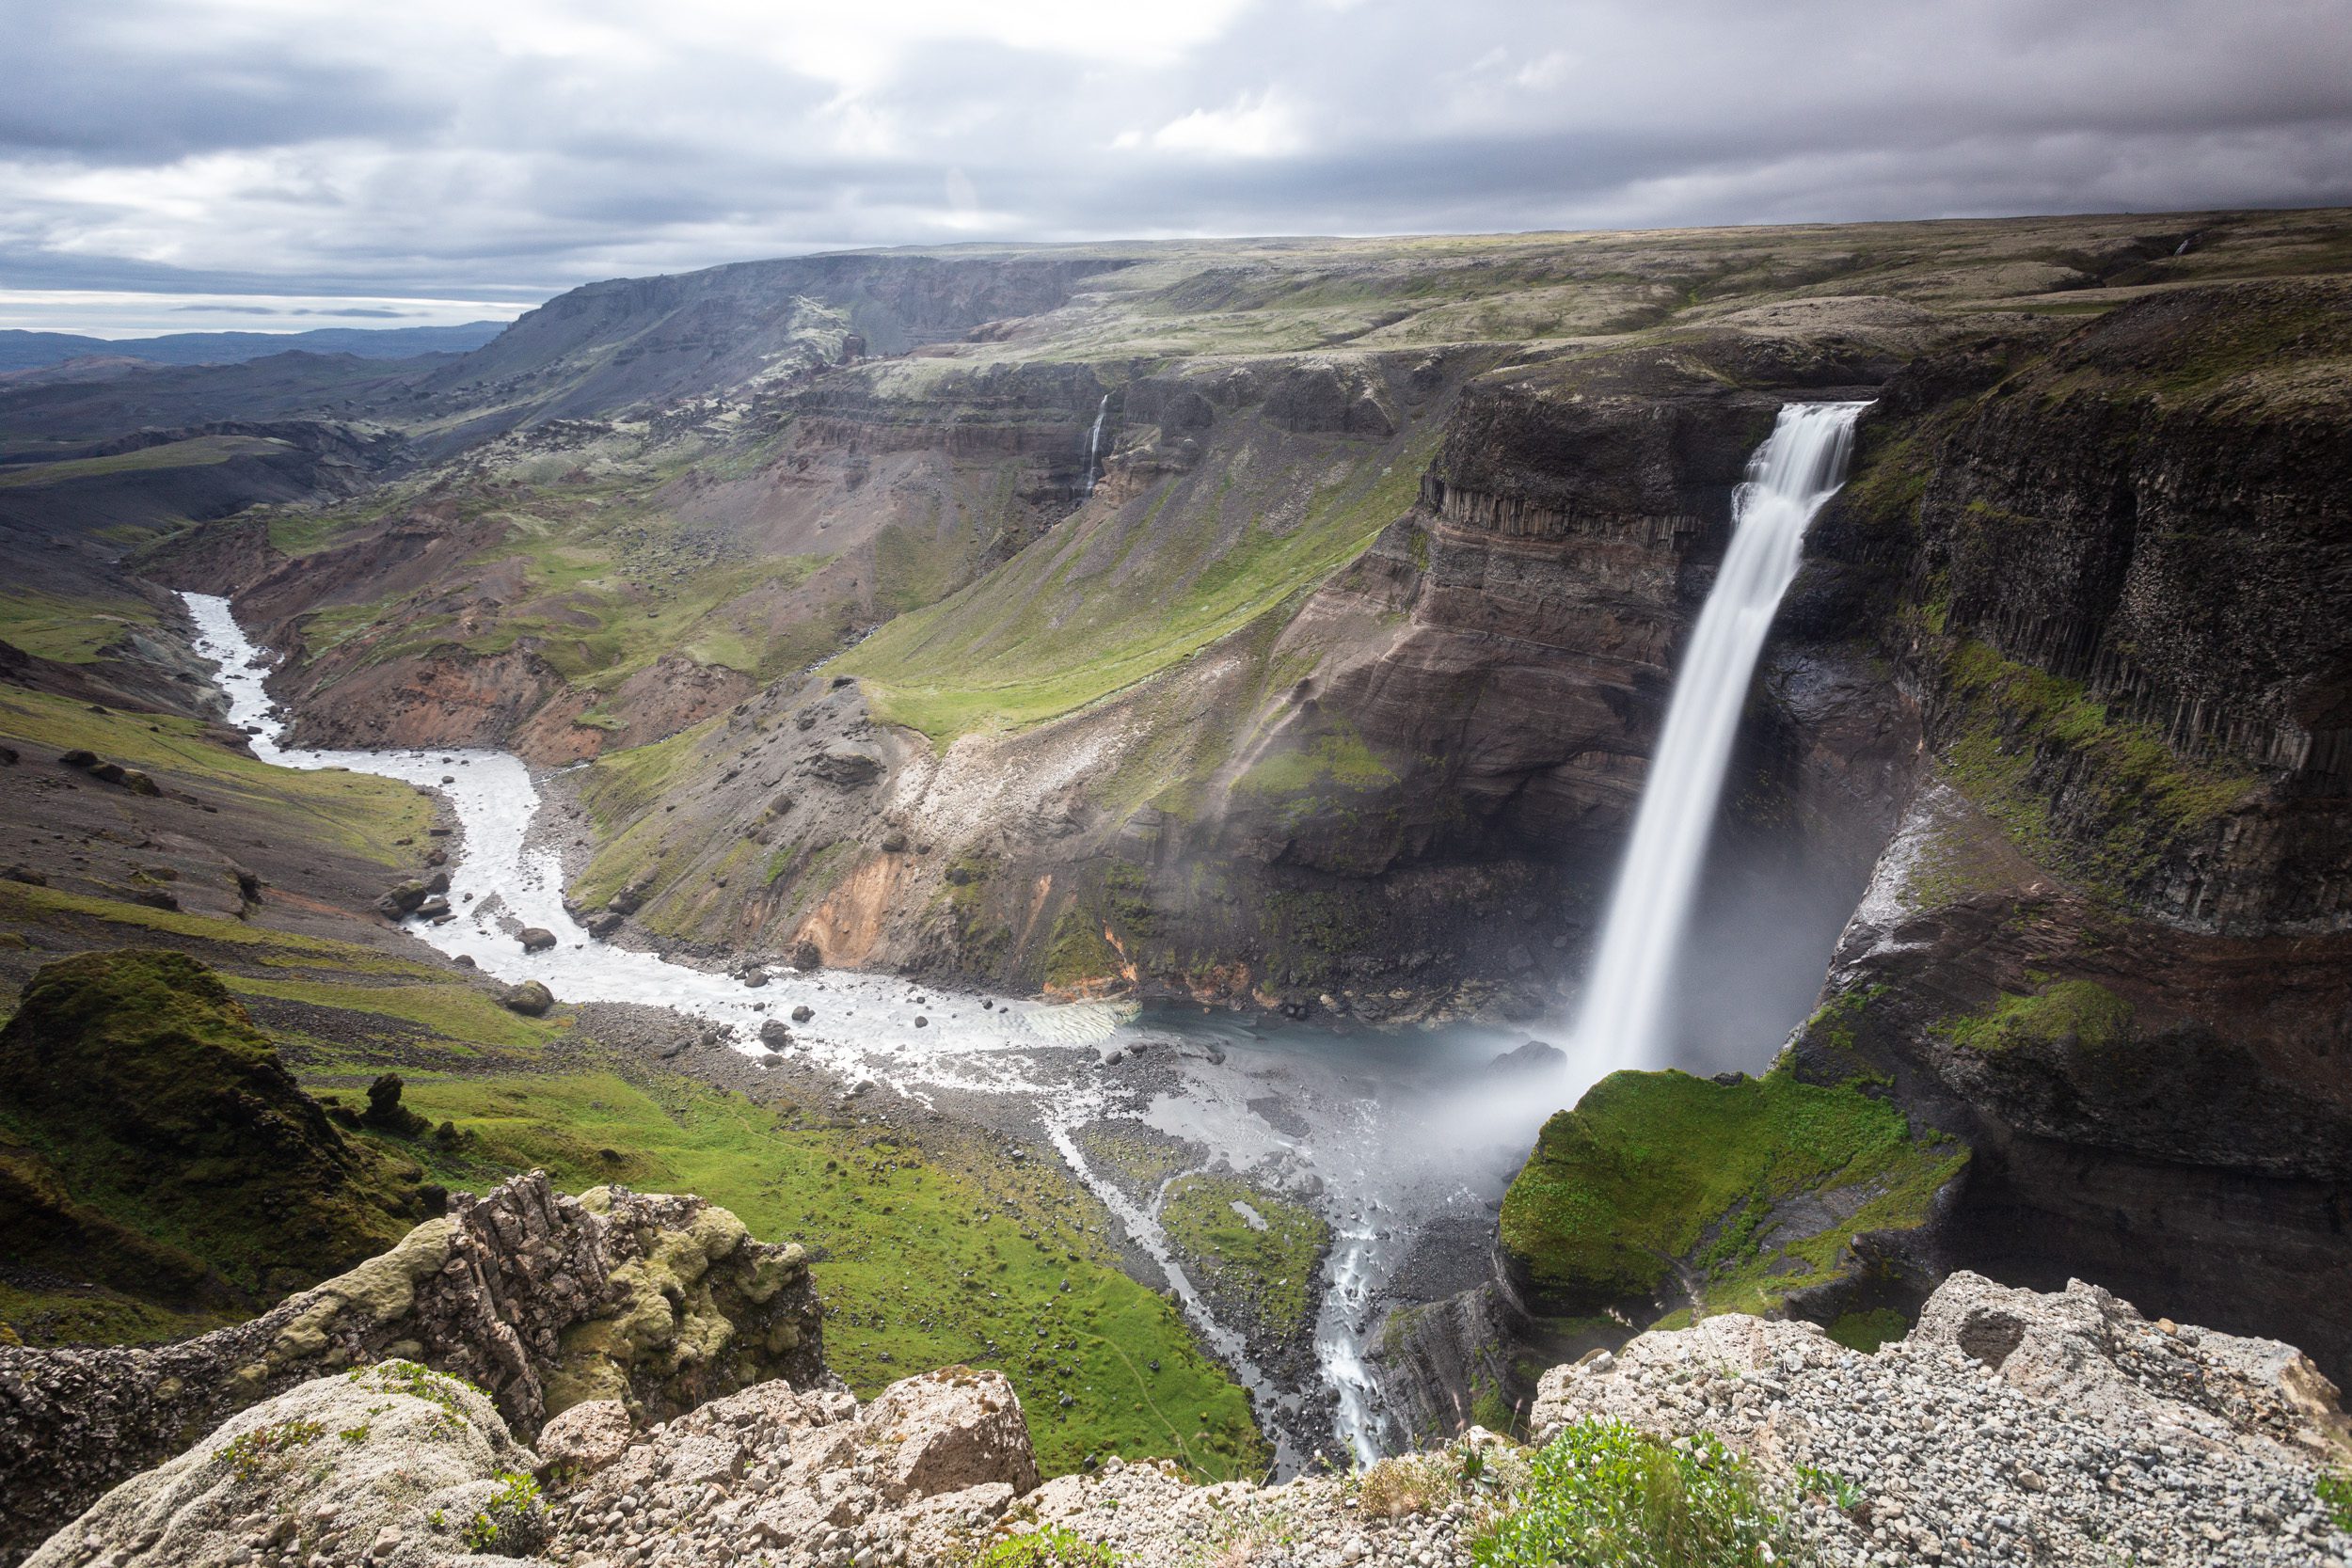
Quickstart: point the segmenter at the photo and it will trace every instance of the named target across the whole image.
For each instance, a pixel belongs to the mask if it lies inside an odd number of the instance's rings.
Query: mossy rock
[[[0,1198],[0,1258],[114,1286],[139,1298],[176,1306],[228,1297],[253,1304],[341,1272],[393,1245],[425,1212],[414,1187],[376,1152],[344,1135],[300,1088],[249,1017],[212,973],[184,954],[127,950],[87,954],[44,966],[24,989],[18,1012],[0,1034],[0,1132],[8,1134],[11,1178]]]
[[[1723,1083],[1672,1072],[1613,1074],[1591,1089],[1573,1110],[1553,1115],[1503,1201],[1500,1238],[1514,1285],[1537,1313],[1571,1317],[1613,1308],[1645,1320],[1695,1293],[1696,1312],[1775,1310],[1791,1293],[1838,1280],[1852,1264],[1849,1244],[1863,1232],[1908,1229],[1927,1222],[1936,1194],[1962,1172],[1969,1156],[1965,1146],[1934,1132],[1915,1131],[1899,1110],[1852,1085],[1820,1087],[1783,1072]]]

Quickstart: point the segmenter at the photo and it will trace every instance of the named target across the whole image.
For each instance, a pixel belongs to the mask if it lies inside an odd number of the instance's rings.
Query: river
[[[230,715],[262,761],[297,769],[343,768],[403,780],[442,797],[459,826],[451,845],[451,921],[407,923],[414,937],[507,983],[539,979],[562,1001],[629,1003],[665,1007],[732,1029],[738,1049],[758,1057],[758,1025],[804,1003],[815,1011],[786,1050],[847,1080],[872,1079],[924,1103],[943,1090],[1019,1097],[1079,1180],[1104,1202],[1154,1263],[1212,1351],[1249,1390],[1285,1475],[1302,1467],[1325,1443],[1362,1463],[1396,1443],[1364,1357],[1380,1294],[1418,1236],[1436,1217],[1487,1210],[1549,1110],[1574,1101],[1584,1082],[1504,1080],[1482,1069],[1525,1036],[1465,1027],[1402,1035],[1264,1027],[1232,1013],[1162,1006],[1141,1013],[1103,1004],[1051,1005],[921,987],[881,974],[778,970],[764,987],[593,938],[564,909],[560,854],[532,832],[543,802],[540,781],[519,757],[492,750],[313,751],[284,745],[283,717],[263,687],[271,660],[239,628],[226,597],[184,593],[199,654],[216,663]],[[1284,1387],[1253,1361],[1242,1336],[1219,1320],[1178,1262],[1155,1216],[1087,1161],[1077,1134],[1090,1121],[1123,1117],[1201,1144],[1238,1173],[1279,1172],[1295,1200],[1315,1206],[1334,1231],[1314,1344],[1323,1390]],[[1171,1048],[1178,1085],[1136,1107],[1092,1073],[1072,1074],[1073,1053],[1090,1066],[1108,1049],[1155,1041]],[[541,927],[558,938],[553,948],[527,954],[513,932]],[[1314,1413],[1327,1397],[1335,1413],[1327,1439]]]

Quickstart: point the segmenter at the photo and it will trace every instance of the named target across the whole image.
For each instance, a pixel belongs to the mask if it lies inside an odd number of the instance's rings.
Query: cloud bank
[[[422,321],[505,313],[579,281],[825,248],[900,244],[1279,233],[1381,233],[1832,220],[2352,202],[2352,0],[1970,0],[1905,6],[1880,0],[1208,0],[1148,8],[1044,0],[871,0],[819,7],[794,0],[509,0],[356,8],[327,0],[0,0],[12,61],[0,104],[0,325],[72,325],[71,295],[117,331],[152,327],[174,294],[423,304]]]

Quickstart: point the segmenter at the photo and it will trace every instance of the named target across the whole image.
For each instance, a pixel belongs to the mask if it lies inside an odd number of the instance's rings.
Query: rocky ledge
[[[639,1568],[729,1562],[871,1568],[936,1563],[1248,1564],[1250,1568],[1468,1567],[1477,1539],[1561,1505],[1561,1452],[1584,1449],[1633,1457],[1635,1503],[1660,1466],[1738,1491],[1735,1551],[1688,1559],[1714,1562],[2328,1565],[2352,1562],[2352,1536],[2321,1483],[2352,1451],[2337,1392],[2294,1347],[2148,1320],[2095,1286],[2040,1295],[1963,1273],[1939,1287],[1910,1336],[1871,1355],[1841,1348],[1812,1324],[1726,1314],[1680,1331],[1657,1331],[1545,1374],[1532,1418],[1540,1453],[1478,1428],[1443,1449],[1276,1486],[1191,1483],[1173,1463],[1107,1461],[1099,1472],[1041,1481],[1018,1399],[1001,1374],[958,1367],[906,1379],[862,1405],[818,1367],[713,1396],[681,1414],[624,1391],[570,1403],[523,1442],[501,1401],[466,1380],[397,1357],[313,1377],[240,1411],[168,1462],[117,1487],[33,1554],[32,1568]],[[1597,1464],[1570,1485],[1609,1481]]]
[[[584,1402],[617,1401],[644,1418],[674,1417],[710,1399],[780,1376],[810,1390],[835,1386],[821,1356],[820,1313],[800,1247],[754,1242],[729,1212],[695,1198],[595,1188],[577,1196],[557,1194],[542,1173],[516,1178],[481,1198],[453,1195],[446,1216],[417,1227],[391,1250],[301,1293],[257,1319],[162,1347],[34,1350],[0,1346],[0,1564],[11,1560],[116,1482],[178,1453],[180,1467],[248,1432],[314,1420],[301,1385],[351,1369],[418,1362],[417,1377],[448,1374],[493,1402],[485,1456],[502,1455],[508,1426],[532,1435],[553,1415]],[[228,1558],[156,1557],[150,1561],[229,1561]],[[484,1424],[452,1408],[452,1422]]]

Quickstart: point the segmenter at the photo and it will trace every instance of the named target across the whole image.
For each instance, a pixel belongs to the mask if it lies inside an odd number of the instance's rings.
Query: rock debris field
[[[656,1425],[638,1422],[618,1398],[573,1404],[523,1449],[492,1402],[462,1381],[392,1360],[306,1383],[241,1412],[186,1453],[118,1487],[34,1554],[32,1568],[201,1568],[564,1564],[571,1568],[711,1564],[877,1568],[975,1562],[1008,1537],[1042,1529],[1110,1548],[1121,1562],[1190,1568],[1451,1568],[1472,1561],[1472,1541],[1509,1497],[1493,1478],[1527,1472],[1506,1440],[1474,1429],[1445,1450],[1391,1465],[1416,1482],[1383,1485],[1382,1474],[1313,1476],[1278,1486],[1191,1484],[1170,1462],[1121,1463],[1041,1482],[1014,1390],[998,1373],[952,1368],[900,1381],[863,1406],[847,1392],[766,1381]],[[2104,1291],[2079,1284],[2047,1296],[1961,1274],[1936,1291],[1909,1338],[1864,1355],[1806,1324],[1726,1315],[1678,1332],[1654,1332],[1545,1375],[1532,1417],[1538,1441],[1573,1421],[1619,1420],[1672,1442],[1710,1433],[1746,1455],[1763,1495],[1788,1508],[1801,1556],[1827,1564],[2323,1565],[2352,1561],[2352,1538],[2332,1526],[2314,1482],[2351,1450],[2335,1389],[2292,1347],[2148,1321]]]

